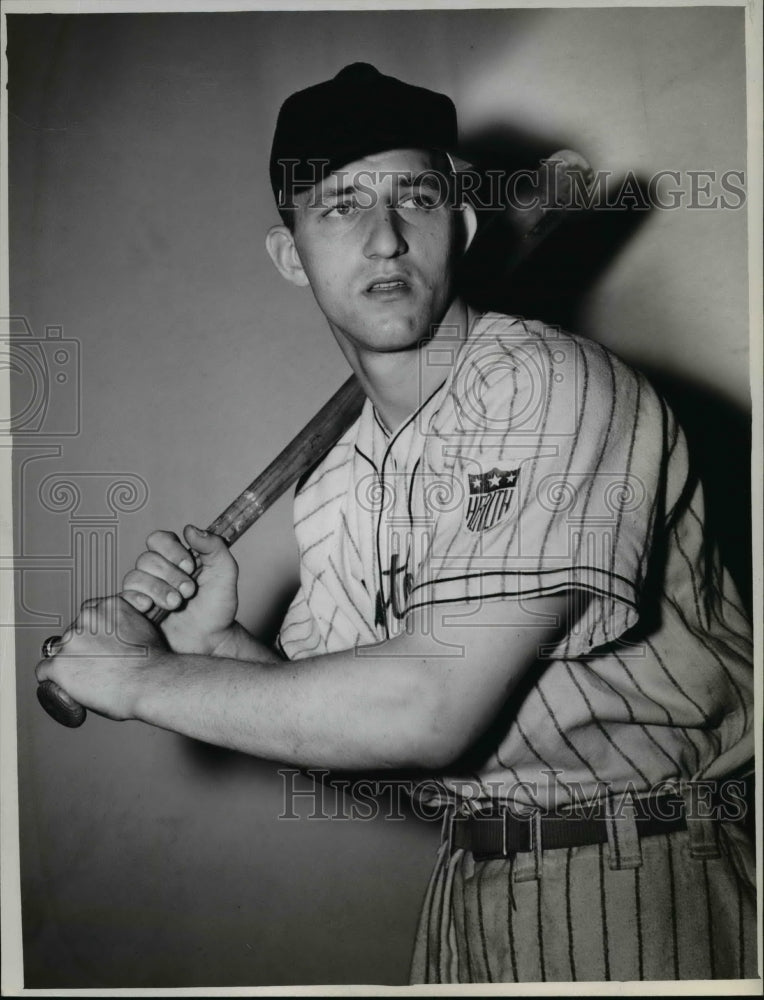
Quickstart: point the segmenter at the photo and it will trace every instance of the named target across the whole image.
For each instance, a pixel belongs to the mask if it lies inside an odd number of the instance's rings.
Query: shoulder
[[[487,313],[478,318],[455,360],[448,400],[462,427],[476,429],[499,418],[509,422],[514,430],[532,430],[550,422],[552,426],[601,417],[634,404],[634,398],[644,393],[642,404],[655,395],[643,377],[604,346],[542,322],[495,313]]]

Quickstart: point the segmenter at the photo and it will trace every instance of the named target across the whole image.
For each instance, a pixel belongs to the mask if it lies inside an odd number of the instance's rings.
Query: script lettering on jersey
[[[478,532],[492,528],[506,515],[510,508],[520,469],[504,470],[495,467],[485,474],[469,474],[469,498],[466,516],[466,525],[469,531]]]
[[[399,555],[395,552],[391,557],[390,569],[382,571],[384,576],[389,578],[389,599],[385,601],[384,592],[384,584],[376,593],[375,625],[381,627],[385,625],[387,608],[392,607],[393,614],[397,620],[402,620],[405,616],[409,597],[413,584],[413,578],[407,567],[408,563],[408,556],[401,566],[399,563]]]

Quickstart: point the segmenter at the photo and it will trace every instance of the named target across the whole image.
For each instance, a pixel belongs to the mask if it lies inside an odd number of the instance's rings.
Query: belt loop
[[[526,852],[519,852],[515,855],[514,864],[514,880],[517,882],[532,881],[540,879],[542,868],[541,813],[537,808],[528,818],[530,841],[530,849]]]
[[[631,793],[624,793],[619,796],[608,796],[606,800],[606,813],[605,820],[609,853],[609,866],[611,870],[636,869],[642,865],[642,851],[636,823],[636,812]]]
[[[704,859],[717,858],[721,856],[719,841],[719,828],[714,816],[713,794],[716,789],[716,781],[700,781],[683,783],[681,789],[684,805],[688,833],[690,856],[696,859]]]

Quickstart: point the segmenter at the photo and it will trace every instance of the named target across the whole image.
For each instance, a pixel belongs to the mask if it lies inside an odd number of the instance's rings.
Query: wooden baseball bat
[[[361,412],[365,396],[354,374],[343,385],[258,477],[210,524],[207,530],[220,536],[230,546],[304,473],[334,444]],[[533,207],[523,212],[513,211],[513,223],[520,236],[508,268],[513,271],[559,225],[569,207],[570,171],[578,171],[586,178],[592,173],[588,163],[577,153],[562,149],[544,161],[555,163],[557,171],[557,205],[547,205],[541,197]],[[70,728],[80,727],[86,719],[87,711],[50,679],[38,684],[37,697],[44,710],[58,722]],[[62,637],[50,636],[42,645],[43,656],[52,656]],[[160,624],[170,612],[155,606],[145,616],[155,624]],[[541,167],[537,176],[542,179]]]

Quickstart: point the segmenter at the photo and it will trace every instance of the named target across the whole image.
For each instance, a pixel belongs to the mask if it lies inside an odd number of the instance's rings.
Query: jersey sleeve
[[[455,372],[448,418],[432,429],[425,452],[422,484],[424,513],[432,521],[428,545],[412,586],[409,608],[436,603],[532,598],[569,591],[585,591],[591,599],[556,651],[557,655],[580,656],[623,635],[638,622],[642,584],[661,500],[661,471],[667,446],[665,410],[647,382],[600,346],[548,330],[542,337],[524,327],[525,335],[494,339],[471,351]]]

